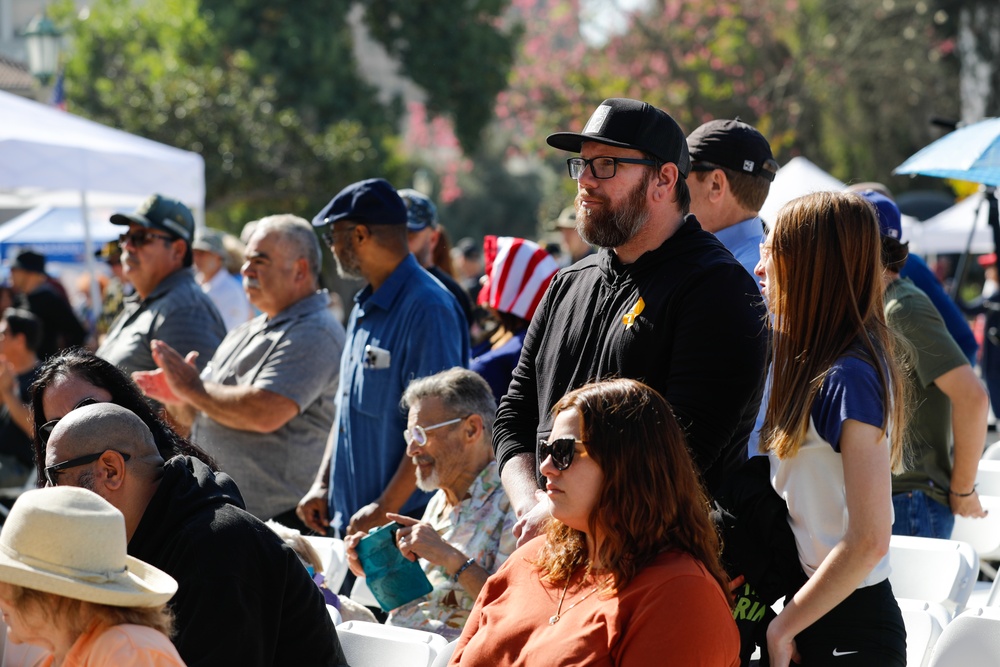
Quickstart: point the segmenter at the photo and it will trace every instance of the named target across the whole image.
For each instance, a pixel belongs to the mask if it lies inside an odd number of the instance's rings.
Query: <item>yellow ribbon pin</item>
[[[634,324],[636,317],[644,310],[644,302],[641,296],[629,312],[623,316],[622,321],[626,328],[630,328]]]

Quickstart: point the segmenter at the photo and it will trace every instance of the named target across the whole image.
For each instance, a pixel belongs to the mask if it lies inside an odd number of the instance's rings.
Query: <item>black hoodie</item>
[[[688,445],[710,493],[718,492],[723,481],[746,460],[746,444],[758,411],[764,381],[767,346],[766,311],[753,279],[714,235],[703,230],[692,215],[664,244],[626,265],[605,248],[555,275],[529,326],[519,362],[506,395],[499,405],[494,432],[494,446],[500,467],[518,453],[535,453],[537,438],[546,437],[551,429],[551,408],[565,393],[591,381],[620,377],[641,380],[662,394],[669,402],[687,438]]]
[[[175,645],[188,667],[334,666],[347,664],[321,593],[293,551],[263,523],[243,510],[244,504],[233,479],[222,473],[213,473],[204,463],[191,457],[177,456],[165,463],[160,483],[129,543],[128,553],[161,569],[176,579],[180,588],[170,604],[176,619]]]

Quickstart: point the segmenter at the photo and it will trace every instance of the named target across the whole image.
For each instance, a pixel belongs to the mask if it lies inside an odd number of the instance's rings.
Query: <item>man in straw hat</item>
[[[67,664],[184,666],[168,636],[173,621],[165,606],[177,590],[177,581],[158,569],[126,554],[125,522],[121,513],[98,495],[78,487],[29,490],[17,499],[0,534],[0,605],[12,643],[29,643],[43,648],[50,654],[38,664],[45,666]]]
[[[145,424],[132,412],[115,404],[101,403],[77,408],[57,422],[47,444],[44,474],[49,485],[85,487],[99,494],[124,514],[129,553],[161,568],[178,580],[178,593],[171,605],[177,624],[176,647],[189,666],[230,664],[244,666],[311,665],[340,665],[346,662],[321,594],[294,553],[266,526],[239,507],[239,501],[228,492],[233,483],[226,475],[213,473],[181,456],[164,463]]]

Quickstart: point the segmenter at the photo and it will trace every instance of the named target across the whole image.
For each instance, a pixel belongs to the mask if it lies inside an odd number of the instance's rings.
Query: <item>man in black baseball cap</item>
[[[709,491],[714,493],[745,458],[746,441],[757,413],[764,374],[766,341],[761,323],[766,314],[761,303],[745,298],[756,290],[755,282],[717,239],[704,230],[688,211],[690,197],[686,181],[691,162],[683,131],[667,113],[642,101],[616,98],[603,101],[580,132],[557,132],[546,139],[552,147],[580,154],[568,159],[569,176],[577,181],[576,225],[584,239],[602,249],[556,275],[536,310],[513,379],[497,413],[493,442],[505,488],[520,519],[514,529],[521,544],[535,534],[548,516],[548,503],[538,502],[536,441],[549,435],[552,423],[551,408],[566,392],[594,380],[612,377],[639,378],[660,392],[673,406]]]
[[[112,214],[110,222],[129,227],[119,239],[124,277],[135,287],[135,294],[127,298],[121,314],[117,317],[96,354],[129,373],[157,369],[151,350],[152,339],[159,339],[185,354],[197,351],[199,368],[208,362],[227,330],[215,306],[196,283],[192,269],[192,243],[195,225],[191,210],[179,201],[157,194],[151,196],[133,212]]]
[[[738,118],[733,120],[712,120],[702,125],[688,136],[687,143],[692,162],[692,176],[689,180],[691,195],[691,209],[703,227],[717,236],[751,275],[759,259],[759,246],[763,239],[763,223],[757,215],[767,196],[778,167],[768,142],[758,130]]]

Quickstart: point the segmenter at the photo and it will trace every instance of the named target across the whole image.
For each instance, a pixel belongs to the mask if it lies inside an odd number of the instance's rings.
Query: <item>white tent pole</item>
[[[97,276],[95,252],[91,234],[86,190],[81,190],[81,211],[83,218],[84,242],[84,259],[90,279],[89,284],[90,307],[86,314],[90,331],[96,332],[96,324],[103,303]]]

